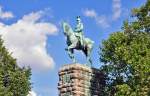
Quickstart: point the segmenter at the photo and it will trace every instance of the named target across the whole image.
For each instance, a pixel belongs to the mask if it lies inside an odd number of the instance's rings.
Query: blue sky
[[[65,39],[63,33],[62,27],[61,25],[62,21],[66,21],[74,28],[76,24],[76,16],[81,16],[82,21],[84,24],[84,35],[95,41],[94,48],[92,54],[93,66],[98,68],[102,65],[99,61],[98,51],[99,46],[103,40],[108,38],[109,34],[113,32],[121,30],[122,22],[125,20],[129,20],[131,15],[130,10],[133,8],[140,6],[144,4],[145,0],[0,0],[0,33],[5,42],[4,41],[5,45],[13,55],[17,60],[19,66],[31,66],[32,70],[32,77],[31,82],[33,83],[32,87],[32,96],[58,96],[57,86],[58,80],[58,71],[61,66],[65,64],[70,64],[71,61],[64,49],[66,48]],[[76,52],[75,56],[80,63],[86,63],[85,58],[80,52]]]

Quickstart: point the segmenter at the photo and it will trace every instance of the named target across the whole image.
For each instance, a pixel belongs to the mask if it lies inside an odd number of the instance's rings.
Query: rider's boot
[[[83,40],[82,36],[80,39],[81,43],[81,47],[82,45],[84,48]]]

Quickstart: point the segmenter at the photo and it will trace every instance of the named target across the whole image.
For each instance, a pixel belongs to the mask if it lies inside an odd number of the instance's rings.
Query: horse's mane
[[[70,32],[74,32],[73,31],[72,27],[67,23],[65,22],[63,23],[64,31],[68,31],[67,30]],[[66,29],[67,26],[68,29]]]

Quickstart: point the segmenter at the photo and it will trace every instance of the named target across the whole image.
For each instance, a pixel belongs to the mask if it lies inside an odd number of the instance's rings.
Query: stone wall
[[[67,64],[69,65],[64,65],[59,71],[59,82],[58,84],[59,96],[102,96],[100,95],[104,84],[105,84],[104,76],[103,76],[102,72],[101,72],[97,69],[88,67],[84,65],[80,64]]]

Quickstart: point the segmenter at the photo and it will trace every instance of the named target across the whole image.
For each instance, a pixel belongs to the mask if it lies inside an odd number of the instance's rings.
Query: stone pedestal
[[[62,67],[59,71],[59,82],[58,84],[59,96],[102,96],[101,92],[104,84],[105,84],[104,75],[99,70],[95,68],[91,68],[82,64],[70,64],[66,65],[62,66]]]

